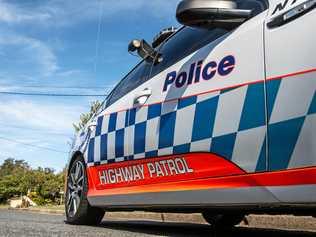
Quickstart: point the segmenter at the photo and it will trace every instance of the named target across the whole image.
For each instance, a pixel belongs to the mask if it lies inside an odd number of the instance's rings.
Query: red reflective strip
[[[210,177],[205,177],[207,173],[197,173],[196,177],[192,176],[178,176],[159,178],[151,180],[139,181],[132,183],[128,183],[116,185],[100,185],[97,174],[97,167],[92,167],[88,168],[89,186],[88,196],[121,195],[154,192],[161,192],[184,191],[194,190],[217,189],[242,188],[252,187],[279,186],[306,185],[312,185],[316,184],[316,167],[305,168],[263,173],[246,174],[240,170],[233,168],[234,171],[239,174],[231,173],[221,177],[217,176],[223,172],[223,168],[234,167],[229,165],[228,160],[223,167],[215,166],[209,170]],[[199,167],[193,165],[191,167]],[[211,175],[213,171],[213,177]]]
[[[316,68],[312,68],[314,69],[305,70],[297,72],[292,73],[279,76],[276,76],[267,78],[267,80],[273,80],[278,79],[287,78],[295,76],[309,73],[314,72],[316,71]]]

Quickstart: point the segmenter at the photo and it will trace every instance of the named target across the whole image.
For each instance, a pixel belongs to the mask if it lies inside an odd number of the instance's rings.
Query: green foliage
[[[39,168],[35,170],[30,168],[26,162],[22,160],[15,160],[11,158],[4,161],[4,162],[0,167],[0,203],[6,201],[10,198],[15,196],[26,195],[29,193],[29,197],[34,198],[34,200],[37,204],[42,205],[50,203],[58,203],[60,196],[60,192],[64,187],[64,183],[65,171],[55,174],[54,170],[47,168]]]
[[[37,205],[41,206],[48,205],[45,203],[45,199],[44,198],[40,196],[35,196],[37,197],[32,198],[32,202],[33,200]]]
[[[95,101],[91,103],[90,110],[88,113],[85,113],[81,114],[79,123],[77,124],[74,123],[73,126],[76,132],[79,132],[90,120],[100,109],[102,106],[102,102],[98,101]]]

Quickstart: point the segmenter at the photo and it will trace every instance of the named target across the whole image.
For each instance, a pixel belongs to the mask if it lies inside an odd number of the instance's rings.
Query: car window
[[[204,29],[200,29],[188,27],[184,27],[166,42],[161,48],[160,52],[163,58],[162,62],[154,66],[152,70],[151,77],[156,75],[167,68],[171,66],[180,60],[187,56],[211,42],[222,36],[228,32],[227,30],[218,28],[209,30]]]
[[[108,97],[107,99],[106,106],[107,107],[111,105],[123,96],[125,95],[136,88],[140,85],[144,83],[148,78],[149,74],[152,64],[145,61],[143,61],[135,67],[125,78],[121,80],[119,84],[115,87]]]

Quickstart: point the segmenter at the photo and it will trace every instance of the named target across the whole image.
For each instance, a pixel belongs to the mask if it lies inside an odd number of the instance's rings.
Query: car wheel
[[[83,158],[77,157],[72,163],[68,173],[65,203],[65,208],[67,223],[71,224],[84,225],[95,225],[99,224],[102,220],[105,214],[104,210],[90,206],[90,205],[87,199],[88,186],[88,182],[86,173],[85,164]]]
[[[236,225],[237,225],[244,219],[245,215],[241,214],[234,214],[216,215],[206,212],[202,213],[202,214],[205,220],[212,226],[217,229],[230,229]]]

